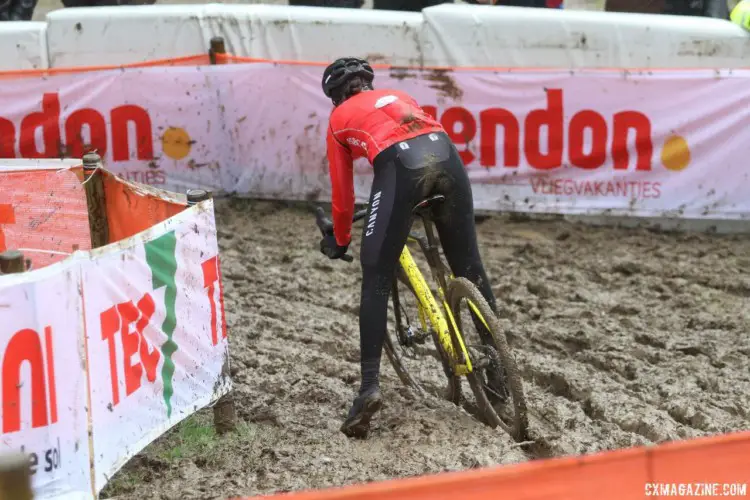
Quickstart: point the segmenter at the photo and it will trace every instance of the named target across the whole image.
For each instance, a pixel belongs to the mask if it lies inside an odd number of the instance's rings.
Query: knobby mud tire
[[[494,347],[500,358],[503,370],[499,375],[505,380],[512,401],[513,415],[507,419],[502,418],[490,402],[487,396],[480,372],[474,370],[467,376],[478,406],[485,416],[489,425],[493,427],[500,426],[519,443],[528,440],[528,415],[527,406],[523,390],[522,380],[515,360],[508,344],[506,336],[498,319],[476,286],[465,278],[454,278],[448,286],[448,303],[459,330],[463,332],[461,312],[462,301],[467,300],[471,301],[481,314],[488,326],[494,342]],[[506,403],[505,409],[510,409]],[[505,411],[500,412],[505,415]]]

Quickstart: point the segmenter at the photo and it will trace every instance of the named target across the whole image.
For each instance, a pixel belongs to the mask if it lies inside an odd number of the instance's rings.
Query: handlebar
[[[327,218],[322,207],[316,207],[316,223],[322,235],[330,234],[333,230],[333,224],[331,220]],[[367,214],[367,209],[363,209],[356,212],[353,216],[353,223],[365,218]],[[346,253],[341,259],[347,262],[353,262],[353,257]]]

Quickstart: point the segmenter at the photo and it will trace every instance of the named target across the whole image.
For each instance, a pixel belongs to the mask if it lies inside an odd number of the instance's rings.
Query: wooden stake
[[[221,64],[217,62],[216,54],[226,54],[225,43],[223,37],[213,37],[210,41],[210,45],[209,54],[210,64],[214,65]]]
[[[91,243],[92,249],[104,246],[109,243],[109,233],[104,186],[101,167],[101,157],[95,152],[90,152],[83,155],[84,186],[86,194],[88,211]]]

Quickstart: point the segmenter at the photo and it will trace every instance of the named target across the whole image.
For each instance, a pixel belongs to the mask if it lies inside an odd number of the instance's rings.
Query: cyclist
[[[354,211],[353,160],[364,156],[373,165],[374,173],[367,215],[361,241],[360,258],[363,273],[359,314],[361,369],[361,386],[340,431],[351,437],[367,437],[371,418],[382,406],[379,382],[381,353],[386,333],[388,300],[400,254],[410,232],[412,208],[424,198],[437,194],[445,195],[445,201],[434,207],[434,220],[447,261],[454,275],[466,278],[476,284],[495,312],[495,300],[479,254],[475,229],[471,185],[458,152],[440,124],[423,110],[409,94],[393,89],[373,89],[374,72],[368,62],[357,58],[340,58],[325,68],[322,80],[323,92],[334,104],[327,133],[327,150],[332,188],[332,230],[320,240],[320,251],[333,260],[345,255],[351,242],[352,219]]]

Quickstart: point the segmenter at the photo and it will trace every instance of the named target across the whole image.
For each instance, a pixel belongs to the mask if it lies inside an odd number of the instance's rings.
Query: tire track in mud
[[[346,439],[338,429],[359,384],[358,313],[360,274],[358,263],[330,262],[318,252],[318,235],[312,213],[303,207],[274,202],[217,200],[216,208],[238,414],[254,428],[254,438],[221,463],[162,471],[134,493],[159,491],[162,498],[216,498],[331,486],[522,461],[539,457],[592,452],[750,428],[750,275],[750,237],[655,233],[644,230],[598,228],[574,225],[561,221],[524,221],[501,215],[485,218],[478,227],[482,254],[498,300],[499,312],[523,375],[535,444],[523,450],[501,431],[488,428],[459,407],[432,397],[419,400],[403,387],[387,361],[382,363],[385,406],[367,442]],[[359,231],[355,229],[351,253],[358,258]]]
[[[541,440],[555,453],[585,452],[666,441],[747,428],[748,379],[747,360],[742,357],[747,348],[747,287],[750,283],[745,270],[749,238],[655,233],[650,231],[579,227],[555,221],[518,224],[488,224],[487,229],[494,248],[485,252],[497,294],[510,299],[503,312],[507,316],[506,327],[517,330],[511,337],[526,383],[530,406],[543,430]],[[514,260],[503,265],[492,258],[497,250]]]

